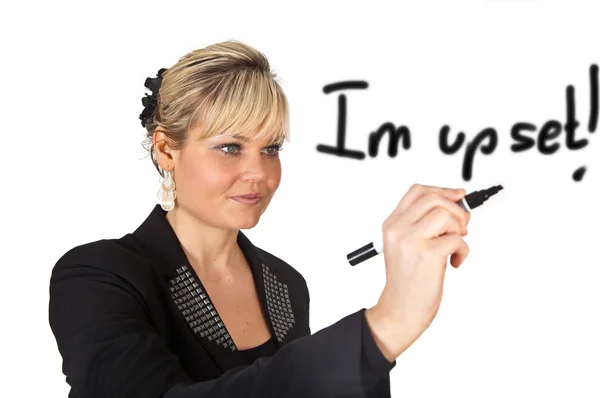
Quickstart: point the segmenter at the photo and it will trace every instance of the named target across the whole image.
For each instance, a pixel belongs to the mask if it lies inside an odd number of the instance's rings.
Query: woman
[[[304,278],[289,264],[251,243],[240,230],[254,227],[278,188],[282,174],[278,152],[288,135],[288,104],[266,58],[257,50],[232,40],[191,52],[167,70],[161,69],[156,78],[145,81],[154,94],[143,99],[145,108],[140,117],[145,128],[152,161],[163,178],[159,192],[160,203],[134,232],[117,239],[105,239],[78,246],[65,253],[54,266],[50,283],[49,320],[63,359],[63,371],[71,388],[70,397],[389,397],[389,373],[399,356],[432,322],[440,302],[447,256],[452,254],[452,264],[459,267],[469,251],[461,236],[465,234],[469,216],[455,203],[466,191],[414,185],[383,224],[387,283],[376,306],[355,312],[311,336],[309,325],[309,293]]]

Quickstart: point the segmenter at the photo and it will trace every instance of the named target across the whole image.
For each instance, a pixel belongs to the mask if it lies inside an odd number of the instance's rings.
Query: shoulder
[[[90,266],[110,267],[110,264],[122,266],[132,261],[137,262],[143,261],[144,257],[141,251],[135,247],[134,243],[129,234],[121,238],[103,239],[85,243],[74,247],[65,252],[57,261],[56,266],[60,267],[69,264],[78,264]]]
[[[105,239],[89,242],[73,247],[60,256],[53,267],[51,277],[51,285],[66,278],[77,279],[107,279],[139,288],[141,285],[148,284],[149,272],[153,267],[143,250],[139,249],[132,238],[130,233],[121,238]]]

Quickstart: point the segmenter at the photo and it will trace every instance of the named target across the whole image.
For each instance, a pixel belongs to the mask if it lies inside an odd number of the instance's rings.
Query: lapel
[[[237,366],[245,365],[243,357],[239,352],[220,317],[209,298],[201,281],[191,266],[175,233],[165,217],[166,213],[158,204],[146,219],[132,234],[149,254],[161,273],[167,290],[174,303],[196,338],[206,351],[210,355],[222,372]],[[243,233],[238,231],[237,241],[251,268],[263,312],[272,335],[276,337],[277,350],[285,344],[286,336],[295,322],[286,284],[278,280],[276,264],[266,262],[257,249]]]

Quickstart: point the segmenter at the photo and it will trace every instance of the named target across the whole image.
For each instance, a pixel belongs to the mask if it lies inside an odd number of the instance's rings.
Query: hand
[[[382,352],[390,361],[396,358],[416,340],[429,326],[437,314],[441,301],[447,258],[451,254],[451,264],[457,268],[463,263],[470,249],[461,237],[467,235],[467,225],[471,215],[455,203],[466,195],[465,189],[453,189],[415,184],[409,190],[382,225],[386,271],[386,283],[379,300],[375,306],[367,310],[366,316],[376,341]]]

